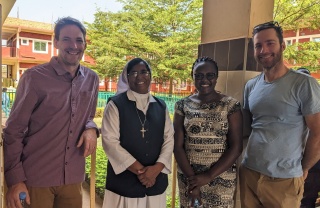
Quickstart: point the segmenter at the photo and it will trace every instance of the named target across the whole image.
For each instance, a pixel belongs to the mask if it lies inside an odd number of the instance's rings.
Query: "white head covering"
[[[127,74],[127,68],[129,63],[128,61],[124,68],[122,72],[119,76],[119,78],[117,84],[117,90],[116,95],[120,94],[128,90],[129,88],[130,90],[129,86]]]
[[[150,85],[148,88],[148,93],[146,94],[140,94],[130,90],[127,74],[128,74],[127,70],[129,63],[133,60],[130,60],[125,66],[122,72],[119,77],[117,85],[117,90],[116,95],[125,92],[129,90],[131,92],[135,99],[137,108],[142,111],[146,114],[146,112],[148,108],[149,103]],[[147,62],[145,60],[141,59],[142,60],[143,60],[145,64],[149,67],[151,74],[151,68]]]
[[[130,89],[128,81],[127,73],[128,75],[127,69],[129,64],[133,59],[128,62],[127,63],[124,68],[122,72],[119,76],[118,82],[117,85],[117,90],[116,95],[117,95],[126,91]],[[144,61],[147,66],[149,67],[150,71],[151,75],[152,74],[152,70],[149,64],[144,60],[140,58],[140,59]],[[149,85],[148,92],[150,92],[150,87]],[[151,85],[151,82],[150,83]]]

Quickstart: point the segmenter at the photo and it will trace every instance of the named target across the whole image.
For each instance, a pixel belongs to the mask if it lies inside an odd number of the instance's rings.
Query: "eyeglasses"
[[[135,71],[131,71],[131,72],[127,74],[129,76],[136,77],[139,75],[137,74],[144,76],[144,77],[148,77],[150,74],[150,72],[146,70],[143,70],[139,72]]]
[[[205,74],[201,73],[198,73],[194,74],[195,81],[196,80],[201,80],[205,77],[207,78],[205,79],[211,80],[216,78],[217,76],[217,74],[215,73],[209,73]]]

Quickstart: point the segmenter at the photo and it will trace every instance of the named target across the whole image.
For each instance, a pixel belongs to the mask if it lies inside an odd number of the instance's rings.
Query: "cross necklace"
[[[148,130],[144,128],[144,127],[146,120],[146,116],[145,114],[145,118],[143,122],[142,121],[140,117],[136,106],[135,107],[136,111],[140,122],[142,126],[141,130],[140,131],[142,134],[142,138],[144,138],[144,133]]]

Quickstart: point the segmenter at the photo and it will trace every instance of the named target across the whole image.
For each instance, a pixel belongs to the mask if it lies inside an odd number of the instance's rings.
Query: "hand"
[[[158,176],[162,169],[161,169],[155,165],[153,166],[149,166],[145,167],[142,169],[138,171],[138,178],[143,185],[147,187],[146,188],[152,187],[155,183],[156,181],[156,177]]]
[[[195,203],[195,200],[198,200],[200,206],[202,203],[201,198],[201,194],[200,187],[195,187],[194,189],[188,192],[190,194],[188,194],[190,202],[190,206],[193,207],[194,207]]]
[[[7,207],[10,208],[22,208],[22,206],[20,202],[19,195],[21,192],[25,192],[26,194],[26,203],[30,205],[30,199],[28,191],[26,186],[24,182],[21,182],[12,186],[8,187],[8,191],[6,196],[7,200]]]
[[[207,184],[210,183],[211,179],[210,175],[207,173],[205,172],[197,175],[191,176],[188,178],[188,182],[189,186],[188,187],[189,191],[193,190],[196,187],[202,187],[202,186]]]
[[[78,143],[77,146],[79,149],[84,143],[84,157],[86,157],[92,154],[96,150],[97,142],[97,138],[96,129],[92,128],[88,129],[86,129],[82,134]]]

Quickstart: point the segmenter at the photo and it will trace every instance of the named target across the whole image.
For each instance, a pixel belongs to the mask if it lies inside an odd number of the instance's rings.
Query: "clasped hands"
[[[156,180],[156,178],[162,170],[164,168],[164,164],[157,162],[154,165],[150,166],[143,166],[140,162],[136,160],[132,165],[128,167],[128,170],[137,175],[138,178],[142,185],[146,186],[146,188],[150,188],[151,187],[155,184]]]
[[[193,207],[201,207],[202,203],[201,198],[201,194],[200,187],[201,187],[209,183],[210,183],[211,179],[210,174],[206,172],[196,175],[192,176],[191,176],[187,178],[188,184],[188,194],[190,201],[190,206]]]
[[[138,171],[138,175],[137,176],[139,180],[142,184],[143,185],[147,187],[145,188],[148,188],[152,187],[155,183],[156,182],[156,178],[160,172],[158,172],[155,166],[147,166]]]

